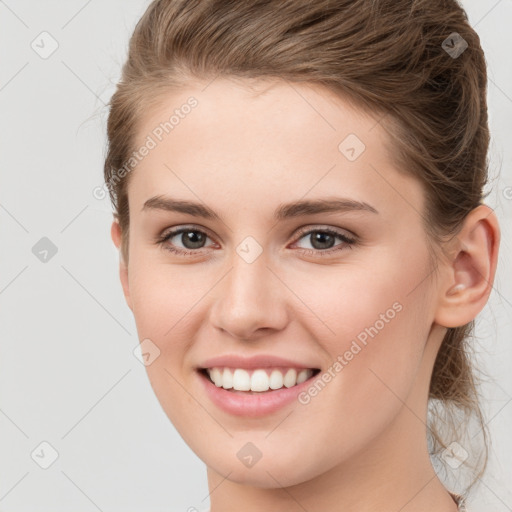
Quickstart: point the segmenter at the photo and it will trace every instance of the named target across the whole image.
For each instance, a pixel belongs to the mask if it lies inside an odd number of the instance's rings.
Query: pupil
[[[182,241],[185,247],[192,249],[200,248],[202,243],[204,243],[204,238],[202,234],[194,231],[184,232],[182,235]]]
[[[328,243],[334,241],[334,237],[327,233],[316,232],[318,233],[311,235],[312,239],[312,245],[317,249],[323,249],[330,248],[332,247],[332,243]],[[326,243],[324,238],[327,238],[327,243],[328,247],[326,247],[322,246],[322,243]],[[320,241],[320,247],[316,247],[318,241],[319,243]]]

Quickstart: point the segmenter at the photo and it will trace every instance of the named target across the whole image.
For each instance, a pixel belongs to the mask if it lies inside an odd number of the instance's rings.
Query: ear
[[[452,242],[452,249],[446,261],[442,263],[444,279],[440,283],[439,292],[440,296],[436,311],[435,322],[444,327],[456,327],[464,325],[473,320],[486,304],[492,288],[496,271],[500,236],[499,225],[494,211],[486,205],[480,205],[468,214],[459,233]]]
[[[121,228],[117,219],[112,222],[111,231],[111,237],[114,244],[119,251],[119,273],[125,299],[129,307],[133,310],[130,297],[129,288],[128,269],[123,257],[122,252],[120,249],[122,241],[122,232]]]

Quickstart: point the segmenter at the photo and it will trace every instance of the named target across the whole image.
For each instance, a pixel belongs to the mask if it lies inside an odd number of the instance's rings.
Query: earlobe
[[[435,319],[436,323],[445,327],[456,327],[464,325],[473,320],[486,304],[493,285],[496,269],[500,235],[500,231],[497,219],[492,209],[484,205],[480,205],[467,215],[460,233],[454,238],[455,250],[454,255],[443,267],[443,274],[444,278],[439,287],[439,299]]]
[[[114,220],[111,226],[111,237],[114,244],[119,252],[119,273],[120,279],[122,286],[125,299],[129,308],[133,310],[129,290],[129,286],[128,269],[127,265],[124,261],[121,249],[122,243],[122,231],[118,221]]]

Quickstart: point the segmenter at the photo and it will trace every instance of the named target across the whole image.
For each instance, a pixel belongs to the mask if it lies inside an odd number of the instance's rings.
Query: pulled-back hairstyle
[[[122,77],[111,100],[108,121],[108,149],[105,161],[104,176],[122,233],[122,257],[128,262],[129,210],[127,188],[132,173],[126,172],[126,164],[135,148],[135,141],[142,118],[165,94],[198,80],[209,82],[218,76],[236,79],[282,79],[290,82],[321,85],[376,117],[389,134],[394,161],[398,169],[419,179],[425,190],[426,210],[421,212],[429,240],[440,242],[456,235],[467,214],[481,203],[487,178],[487,156],[489,137],[486,98],[487,78],[485,60],[478,36],[468,23],[466,13],[455,0],[154,0],[138,23],[130,40],[128,57],[122,71]],[[473,483],[483,473],[487,460],[487,434],[479,404],[475,377],[472,369],[469,339],[475,325],[471,324],[448,329],[436,359],[430,385],[429,437],[431,454],[436,459],[453,440],[460,440],[460,427],[475,417],[485,440],[477,462],[473,467]],[[457,38],[458,33],[468,45],[459,56],[449,52]]]

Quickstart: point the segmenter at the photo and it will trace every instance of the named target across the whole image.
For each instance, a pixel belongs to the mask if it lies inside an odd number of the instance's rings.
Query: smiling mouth
[[[281,367],[248,369],[238,368],[215,367],[211,368],[200,368],[198,371],[206,378],[216,386],[230,392],[245,394],[255,394],[268,393],[278,391],[284,388],[290,388],[302,383],[315,377],[321,370],[317,368],[285,368]]]

